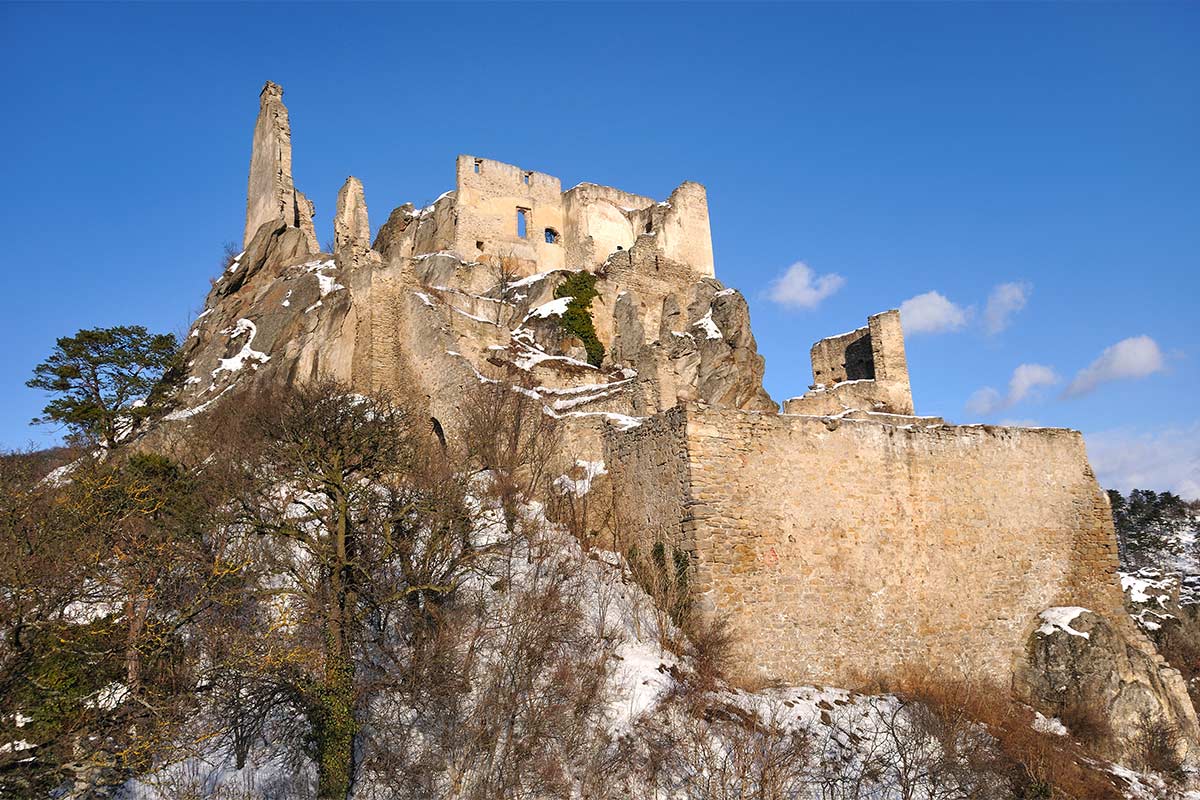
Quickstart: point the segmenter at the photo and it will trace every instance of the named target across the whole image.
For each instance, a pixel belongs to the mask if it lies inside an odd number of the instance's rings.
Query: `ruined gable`
[[[914,411],[899,311],[891,310],[868,317],[868,325],[847,333],[819,340],[811,348],[813,383],[808,394],[784,401],[784,412],[790,414],[838,414],[850,409],[910,416]]]

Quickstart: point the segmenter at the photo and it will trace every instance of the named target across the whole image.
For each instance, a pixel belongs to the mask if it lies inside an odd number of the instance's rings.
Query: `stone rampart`
[[[1122,614],[1114,536],[1107,503],[1090,470],[1080,433],[1062,429],[897,426],[873,421],[781,416],[693,406],[654,417],[640,429],[609,435],[605,454],[614,483],[618,529],[640,542],[666,540],[692,553],[696,591],[708,609],[730,615],[748,677],[846,685],[863,676],[916,665],[1011,681],[1039,612],[1053,605],[1080,605],[1104,614]]]

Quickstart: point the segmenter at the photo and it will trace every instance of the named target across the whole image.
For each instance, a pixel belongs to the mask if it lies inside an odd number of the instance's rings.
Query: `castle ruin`
[[[705,188],[687,180],[662,201],[587,182],[563,192],[558,177],[475,156],[457,156],[454,187],[425,209],[406,204],[392,211],[372,243],[364,187],[351,177],[336,198],[334,253],[319,253],[312,229],[312,206],[292,182],[291,129],[279,86],[269,82],[262,93],[251,158],[244,251],[216,284],[187,341],[189,377],[173,419],[184,422],[244,380],[309,380],[324,374],[358,387],[417,398],[451,446],[462,434],[462,397],[483,383],[506,382],[541,405],[565,430],[561,467],[580,460],[605,462],[614,506],[613,536],[621,548],[662,546],[686,555],[693,590],[705,611],[731,619],[743,672],[754,679],[851,685],[862,677],[914,666],[974,675],[1012,687],[1053,712],[1054,696],[1031,687],[1030,660],[1046,608],[1078,605],[1105,621],[1125,649],[1104,709],[1117,724],[1162,712],[1195,739],[1197,722],[1178,672],[1169,669],[1123,611],[1111,514],[1077,431],[952,424],[914,412],[899,311],[874,314],[863,327],[812,345],[812,389],[779,405],[762,389],[762,367],[743,295],[716,280]],[[580,271],[595,278],[591,318],[604,358],[589,360],[578,332],[561,324],[567,301],[555,292]],[[233,353],[257,353],[230,370]]]

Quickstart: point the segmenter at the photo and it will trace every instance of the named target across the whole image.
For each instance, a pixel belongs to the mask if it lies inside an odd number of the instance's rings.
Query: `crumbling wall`
[[[706,190],[701,184],[688,181],[677,187],[668,199],[662,219],[655,227],[656,243],[666,257],[686,264],[702,276],[713,277],[715,273]]]
[[[847,409],[877,410],[895,414],[910,415],[914,413],[899,310],[890,310],[868,317],[868,325],[843,334],[822,339],[814,344],[810,350],[813,375],[813,390],[800,397],[784,400],[784,413],[818,415],[835,414]]]
[[[565,250],[562,235],[564,225],[561,183],[556,177],[496,161],[461,154],[456,161],[456,226],[453,250],[466,259],[476,261],[485,256],[509,259],[522,266],[518,271],[523,274],[562,268],[565,264]],[[524,215],[525,236],[518,236],[518,214]],[[554,233],[555,241],[549,241],[548,230]]]
[[[563,204],[566,227],[565,232],[568,264],[574,267],[598,267],[613,253],[631,248],[638,235],[649,225],[648,210],[655,205],[654,199],[591,183],[582,183],[563,193]]]
[[[686,435],[687,418],[683,407],[676,407],[654,416],[620,436],[606,436],[604,460],[609,471],[614,499],[615,520],[612,526],[618,548],[624,552],[634,547],[645,553],[656,543],[661,542],[692,552],[692,543],[685,514],[690,496]]]
[[[1089,468],[1081,436],[1068,430],[967,427],[900,427],[874,422],[779,416],[691,406],[686,411],[686,464],[687,487],[680,493],[675,535],[693,547],[696,587],[706,607],[730,615],[739,636],[739,660],[754,677],[845,685],[864,675],[893,672],[906,664],[978,674],[1006,683],[1011,680],[1039,612],[1053,605],[1080,605],[1104,614],[1121,614],[1115,542],[1106,501]],[[662,536],[669,525],[644,504],[654,500],[627,488],[616,493],[618,520],[629,531],[650,526],[646,535]],[[629,470],[650,477],[630,454],[641,442],[635,432],[611,434],[607,460],[614,475]],[[657,453],[659,446],[647,436],[645,446]]]

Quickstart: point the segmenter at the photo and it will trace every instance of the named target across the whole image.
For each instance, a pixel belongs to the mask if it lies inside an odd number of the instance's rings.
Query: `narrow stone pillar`
[[[287,110],[282,101],[283,88],[268,80],[260,94],[260,108],[255,127],[248,183],[246,223],[243,246],[247,245],[262,224],[280,218],[293,227],[297,224],[296,201],[292,173],[291,133]]]
[[[361,181],[355,177],[349,176],[338,194],[334,223],[334,253],[338,254],[369,250],[371,246],[368,213]]]

